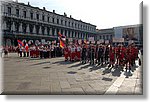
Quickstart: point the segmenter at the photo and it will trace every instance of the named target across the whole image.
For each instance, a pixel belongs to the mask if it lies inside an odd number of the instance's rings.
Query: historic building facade
[[[84,22],[80,20],[77,20],[71,17],[72,16],[68,17],[67,16],[65,12],[64,15],[56,14],[54,9],[53,12],[47,11],[45,7],[42,8],[44,9],[37,8],[39,7],[34,7],[29,4],[20,3],[11,1],[12,2],[5,2],[3,1],[1,6],[2,22],[2,27],[3,41],[3,45],[16,45],[17,43],[17,39],[23,40],[24,39],[29,40],[33,40],[33,41],[37,40],[41,41],[41,39],[43,39],[47,41],[57,40],[58,38],[58,32],[59,32],[64,35],[68,38],[82,39],[86,38],[87,39],[90,37],[95,37],[96,39],[96,26],[89,23]]]
[[[101,39],[106,40],[112,41],[112,40],[114,36],[114,29],[113,28],[110,28],[106,29],[97,29],[96,31],[97,35],[96,39],[97,37],[97,40]]]

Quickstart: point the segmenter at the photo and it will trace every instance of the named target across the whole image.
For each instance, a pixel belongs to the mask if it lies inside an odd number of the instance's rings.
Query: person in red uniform
[[[131,66],[132,58],[133,54],[132,56],[132,48],[130,44],[126,49],[125,57],[126,71],[126,73],[129,68],[129,72],[131,70]]]
[[[78,44],[76,48],[76,54],[78,62],[79,61],[81,60],[81,48]]]
[[[71,47],[71,61],[74,61],[75,59],[75,53],[76,55],[75,50],[75,46],[73,44]]]
[[[115,51],[116,59],[116,64],[118,67],[119,63],[119,45],[115,47]]]
[[[68,48],[68,56],[71,62],[71,45],[69,45]]]
[[[67,61],[69,56],[69,50],[67,44],[64,49],[64,53],[65,61]]]
[[[119,45],[118,51],[118,55],[119,65],[122,66],[123,64],[124,58],[125,50],[123,46],[124,45]]]
[[[114,67],[115,59],[115,48],[111,46],[110,45],[109,54],[110,62],[108,63],[110,63],[108,67],[112,67],[110,66]]]
[[[26,42],[25,48],[27,55],[28,58],[29,56],[29,47],[27,43]]]
[[[133,56],[132,60],[132,64],[135,65],[135,61],[138,57],[138,49],[133,43],[132,45],[132,52]]]

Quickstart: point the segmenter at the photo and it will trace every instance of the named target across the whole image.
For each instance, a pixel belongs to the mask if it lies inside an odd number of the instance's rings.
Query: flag
[[[59,37],[58,38],[60,43],[60,47],[63,48],[65,47],[66,37],[64,36],[59,32],[58,33]]]
[[[23,48],[24,45],[22,41],[18,40],[17,39],[18,45],[18,46],[22,46]]]
[[[86,36],[84,36],[84,44],[87,44]]]
[[[63,41],[61,39],[60,42],[60,47],[63,48],[65,47],[65,45]]]

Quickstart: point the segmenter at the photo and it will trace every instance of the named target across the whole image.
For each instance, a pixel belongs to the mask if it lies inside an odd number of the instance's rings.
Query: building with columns
[[[114,29],[113,28],[110,28],[106,29],[98,29],[96,30],[97,34],[97,38],[96,36],[97,40],[101,39],[108,40],[112,41],[112,40],[114,36]]]
[[[86,38],[87,39],[90,37],[95,37],[96,40],[96,26],[89,23],[84,22],[80,20],[77,20],[71,17],[67,17],[67,14],[65,13],[62,15],[56,13],[54,9],[53,12],[48,11],[44,6],[43,9],[39,9],[41,8],[31,6],[29,2],[27,3],[29,4],[19,3],[18,1],[14,1],[16,2],[9,0],[11,1],[1,1],[2,6],[1,4],[2,26],[3,44],[4,46],[8,45],[8,46],[12,45],[15,46],[17,45],[17,41],[18,39],[22,40],[24,39],[28,41],[28,40],[32,40],[34,41],[39,40],[41,43],[41,39],[45,39],[43,40],[48,41],[57,40],[58,38],[58,32],[59,32],[67,37],[67,38],[82,39]]]

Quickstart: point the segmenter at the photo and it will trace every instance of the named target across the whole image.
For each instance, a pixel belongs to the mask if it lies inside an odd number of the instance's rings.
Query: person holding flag
[[[22,52],[24,45],[22,41],[18,40],[17,39],[18,44],[20,57],[22,57]]]
[[[65,47],[66,37],[64,36],[59,32],[58,33],[59,37],[58,38],[60,43],[60,47],[63,49]]]

